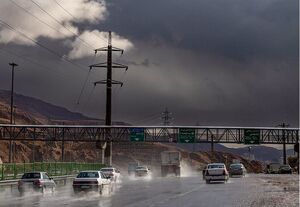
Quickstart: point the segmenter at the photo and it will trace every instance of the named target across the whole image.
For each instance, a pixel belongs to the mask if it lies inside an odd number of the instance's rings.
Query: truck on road
[[[267,163],[266,172],[268,174],[277,174],[279,173],[279,169],[281,165],[280,163],[269,163],[268,165]]]
[[[176,151],[163,151],[165,152],[161,152],[161,174],[163,178],[169,174],[173,174],[176,176],[180,176],[181,166],[181,156],[180,152]]]

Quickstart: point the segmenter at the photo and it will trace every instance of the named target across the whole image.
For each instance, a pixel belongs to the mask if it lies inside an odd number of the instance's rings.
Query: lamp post
[[[248,149],[249,161],[251,158],[251,153],[250,155],[251,151],[251,147],[249,145]]]

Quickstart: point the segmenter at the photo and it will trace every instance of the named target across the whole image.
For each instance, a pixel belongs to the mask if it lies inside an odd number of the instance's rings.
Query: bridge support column
[[[105,152],[106,163],[105,164],[109,165],[107,166],[112,166],[112,143],[113,142],[110,141],[106,142],[106,149],[104,150]]]
[[[107,145],[107,142],[105,142],[101,144],[101,163],[104,164],[105,164],[105,153]]]
[[[282,133],[283,139],[283,164],[286,164],[286,159],[287,161],[286,156],[286,141],[285,134],[285,130],[282,131],[283,135]]]
[[[32,161],[34,164],[35,160],[35,140],[33,140],[32,151]]]
[[[61,160],[63,163],[65,159],[64,156],[65,158],[64,151],[64,139],[62,140],[61,151]]]
[[[213,155],[214,151],[214,144],[213,135],[211,133],[211,152]]]

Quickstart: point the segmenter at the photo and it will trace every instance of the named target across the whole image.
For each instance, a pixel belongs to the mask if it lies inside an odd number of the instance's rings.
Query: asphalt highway
[[[74,195],[70,181],[65,184],[57,185],[55,193],[47,192],[43,194],[29,192],[23,196],[19,195],[17,188],[8,186],[4,187],[0,187],[0,206],[9,206],[13,207],[30,206],[73,206],[71,207],[82,206],[117,207],[193,207],[206,206],[204,207],[233,206],[281,206],[299,206],[299,179],[298,175],[265,175],[261,174],[257,175],[252,174],[242,177],[230,178],[229,183],[218,183],[206,184],[202,179],[201,174],[193,174],[182,178],[172,177],[168,177],[164,178],[160,177],[142,178],[137,179],[133,178],[123,177],[118,183],[114,185],[114,190],[110,193],[108,189],[104,191],[103,195],[94,192],[78,194]]]

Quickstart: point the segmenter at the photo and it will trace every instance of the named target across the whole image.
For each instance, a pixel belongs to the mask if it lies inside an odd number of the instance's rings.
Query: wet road
[[[53,195],[51,192],[43,194],[37,193],[34,194],[30,193],[21,197],[15,187],[0,188],[0,206],[12,206],[16,207],[27,206],[75,206],[124,207],[183,207],[193,207],[206,206],[206,207],[227,206],[299,206],[299,180],[298,175],[249,175],[243,178],[231,178],[227,184],[221,183],[205,184],[200,175],[193,175],[191,176],[178,178],[174,177],[161,178],[161,177],[142,179],[135,179],[123,178],[115,187],[113,193],[105,192],[103,196],[96,193],[91,193],[76,195],[73,194],[71,182],[64,185],[57,186],[56,192]]]

